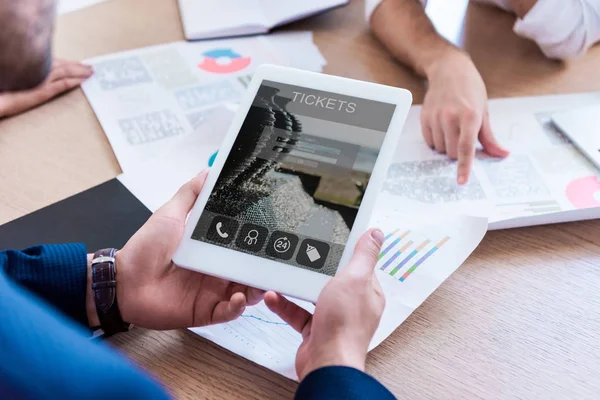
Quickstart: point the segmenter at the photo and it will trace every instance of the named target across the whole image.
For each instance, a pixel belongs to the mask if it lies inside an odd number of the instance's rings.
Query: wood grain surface
[[[600,398],[600,221],[583,222],[489,233],[474,254],[394,334],[368,356],[368,370],[402,399],[595,399]],[[0,120],[0,224],[91,187],[121,173],[111,148],[82,92],[77,90],[15,118]],[[158,377],[177,398],[204,399],[291,399],[297,384],[239,357],[187,331],[154,332],[136,328],[131,332],[113,339],[112,343]],[[487,6],[470,5],[457,40],[472,56],[486,81],[490,98],[600,90],[600,46],[581,59],[564,64],[546,60],[534,44],[519,38],[511,31],[515,18]],[[183,39],[175,0],[115,0],[58,18],[54,53],[59,57],[77,59]],[[417,104],[423,101],[424,82],[395,62],[369,33],[363,17],[363,1],[352,1],[349,6],[296,24],[286,29],[312,29],[318,46],[328,60],[327,73],[404,87],[412,91]]]

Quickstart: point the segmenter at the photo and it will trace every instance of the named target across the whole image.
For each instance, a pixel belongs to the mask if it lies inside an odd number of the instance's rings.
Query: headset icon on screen
[[[259,234],[258,230],[254,229],[248,232],[246,237],[244,240],[245,243],[250,246],[254,245],[257,243]]]

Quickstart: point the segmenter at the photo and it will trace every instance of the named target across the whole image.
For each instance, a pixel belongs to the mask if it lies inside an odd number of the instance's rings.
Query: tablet
[[[255,73],[198,198],[188,218],[183,238],[173,260],[179,266],[266,290],[271,290],[315,303],[321,290],[338,269],[348,263],[357,240],[367,229],[377,195],[381,189],[412,100],[411,94],[407,90],[288,68],[264,65]]]

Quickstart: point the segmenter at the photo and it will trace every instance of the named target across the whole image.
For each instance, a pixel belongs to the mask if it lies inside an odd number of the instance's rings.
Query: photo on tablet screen
[[[263,81],[248,113],[192,235],[193,239],[210,243],[333,276],[337,269],[380,149],[394,112],[396,105],[269,81]]]

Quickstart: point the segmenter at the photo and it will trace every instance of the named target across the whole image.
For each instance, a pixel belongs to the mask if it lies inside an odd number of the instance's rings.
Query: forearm
[[[383,0],[381,4],[376,8],[370,18],[370,25],[373,32],[393,56],[401,62],[411,67],[415,72],[424,77],[428,76],[428,71],[436,61],[443,57],[448,53],[461,52],[454,46],[438,34],[418,0]]]
[[[88,260],[86,248],[80,243],[72,244],[35,246],[21,251],[9,250],[0,252],[0,272],[4,273],[7,277],[16,283],[34,293],[76,321],[87,326],[89,321],[86,303]]]
[[[26,291],[19,285],[0,274],[0,308],[2,315],[2,324],[0,324],[0,343],[2,343],[2,355],[0,363],[0,398],[59,399],[115,399],[167,399],[168,395],[160,385],[126,358],[120,355],[98,341],[89,340],[87,332],[68,318],[58,313],[46,304]]]

